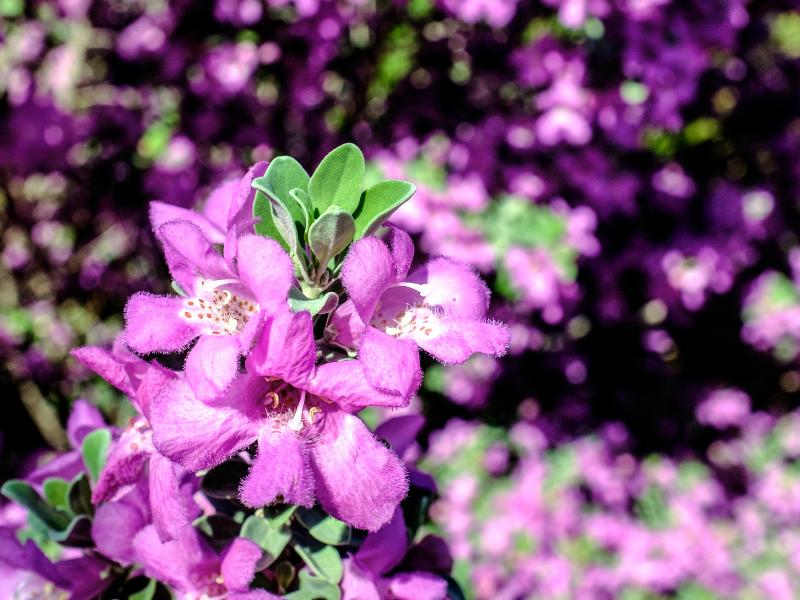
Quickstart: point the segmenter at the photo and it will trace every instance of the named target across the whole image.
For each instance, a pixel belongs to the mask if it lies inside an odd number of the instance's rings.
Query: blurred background
[[[98,0],[0,0],[0,385],[2,389],[0,480],[20,473],[42,447],[65,447],[62,424],[74,399],[85,396],[119,424],[132,414],[122,397],[67,356],[77,344],[110,344],[121,327],[124,301],[135,290],[167,291],[169,280],[147,222],[147,203],[154,198],[186,207],[203,201],[213,185],[242,172],[255,161],[290,153],[311,170],[328,150],[345,141],[357,142],[368,158],[370,176],[414,181],[419,192],[393,219],[414,235],[419,255],[447,255],[472,264],[493,287],[492,316],[512,324],[513,346],[502,360],[479,356],[457,368],[430,363],[415,409],[429,417],[418,447],[419,461],[440,483],[430,528],[448,538],[458,578],[469,598],[687,598],[800,598],[800,13],[796,1],[722,0]]]

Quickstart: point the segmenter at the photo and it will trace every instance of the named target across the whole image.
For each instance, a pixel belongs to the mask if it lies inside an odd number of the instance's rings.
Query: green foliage
[[[320,542],[331,545],[337,546],[350,544],[352,537],[352,530],[350,526],[339,520],[327,515],[316,509],[307,509],[302,507],[297,509],[296,516],[297,520],[307,529],[310,535]]]
[[[314,574],[334,584],[338,584],[341,580],[343,573],[343,565],[340,554],[335,547],[323,544],[316,540],[296,533],[293,537],[292,547]]]
[[[341,596],[341,592],[339,586],[326,579],[321,577],[317,577],[306,571],[301,571],[299,575],[299,589],[284,596],[288,600],[340,600]]]
[[[89,433],[84,439],[82,443],[81,452],[86,469],[93,481],[97,481],[106,461],[111,441],[111,433],[108,429],[102,428]]]
[[[34,488],[24,481],[20,480],[9,480],[0,488],[0,492],[11,500],[23,506],[27,509],[49,529],[55,532],[64,531],[70,524],[71,520],[68,514],[54,508],[43,499]]]
[[[266,519],[256,515],[247,518],[244,523],[241,530],[241,536],[251,540],[261,547],[268,556],[266,564],[270,564],[279,557],[288,544],[292,536],[288,528],[281,524],[276,526]]]
[[[342,252],[350,243],[353,239],[356,229],[354,220],[350,213],[341,209],[336,204],[328,207],[322,215],[314,221],[309,230],[309,245],[319,264],[323,266],[327,265],[330,260]]]
[[[355,240],[359,239],[374,232],[396,210],[414,194],[416,189],[413,184],[403,181],[388,180],[379,183],[366,190],[357,210],[354,214],[355,220]]]
[[[364,184],[365,170],[365,163],[363,155],[358,147],[351,143],[347,143],[331,151],[322,161],[312,176],[308,185],[308,192],[314,212],[314,217],[321,215],[330,207],[335,205],[347,213],[352,214],[358,206]]]

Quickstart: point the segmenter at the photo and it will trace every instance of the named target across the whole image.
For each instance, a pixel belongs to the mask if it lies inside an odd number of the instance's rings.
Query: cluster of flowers
[[[716,390],[701,403],[697,418],[728,433],[727,440],[714,442],[707,448],[706,463],[694,460],[675,460],[656,454],[640,460],[630,453],[628,432],[619,423],[606,425],[598,434],[569,441],[552,448],[546,419],[522,419],[509,431],[455,418],[432,437],[424,465],[440,481],[440,497],[430,509],[438,528],[450,541],[456,578],[478,598],[514,599],[519,597],[596,599],[601,598],[772,598],[789,600],[800,594],[800,513],[797,509],[800,414],[796,410],[778,419],[763,413],[750,413],[749,398],[739,390]]]
[[[174,295],[135,294],[126,302],[124,331],[111,350],[90,345],[73,351],[73,356],[130,398],[138,414],[123,431],[104,427],[98,411],[78,401],[67,426],[73,450],[37,468],[25,481],[6,482],[3,493],[30,509],[30,525],[67,546],[95,548],[95,552],[52,563],[31,542],[21,548],[7,528],[0,563],[11,570],[10,590],[21,597],[52,585],[75,600],[132,585],[130,577],[153,577],[149,599],[161,583],[185,597],[271,598],[280,593],[295,598],[437,598],[447,597],[447,553],[440,539],[423,540],[410,550],[401,501],[436,491],[429,477],[405,466],[401,456],[424,422],[412,415],[387,421],[373,434],[356,414],[367,407],[398,408],[406,407],[422,382],[419,348],[446,363],[461,363],[477,351],[501,356],[509,343],[506,326],[486,319],[490,291],[469,266],[442,256],[412,268],[415,250],[407,232],[383,222],[415,192],[412,184],[392,179],[364,188],[365,161],[358,147],[347,143],[328,154],[311,176],[288,155],[254,165],[243,179],[227,181],[213,191],[199,212],[153,201],[149,216],[173,279]],[[182,353],[187,350],[182,368],[175,370],[139,356]],[[299,556],[306,570],[280,559],[284,552]],[[426,566],[425,553],[437,554],[437,561]],[[214,498],[228,501],[224,508],[214,505]]]

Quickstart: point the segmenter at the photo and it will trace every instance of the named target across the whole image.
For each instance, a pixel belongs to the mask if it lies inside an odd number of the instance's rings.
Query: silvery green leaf
[[[365,175],[365,163],[363,155],[357,146],[351,143],[347,143],[332,150],[322,161],[312,176],[308,185],[308,192],[314,211],[314,216],[321,215],[331,206],[336,205],[346,212],[351,214],[357,209],[363,188]]]
[[[335,206],[331,206],[318,218],[314,221],[309,230],[309,246],[321,265],[326,266],[330,260],[344,250],[351,242],[355,233],[355,222],[349,213]]]
[[[388,180],[378,183],[365,191],[358,208],[354,215],[356,230],[355,239],[357,240],[372,233],[415,193],[416,189],[413,184],[403,181]]]

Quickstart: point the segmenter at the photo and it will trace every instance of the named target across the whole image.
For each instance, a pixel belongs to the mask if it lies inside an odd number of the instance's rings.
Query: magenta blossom
[[[188,600],[198,598],[226,598],[230,600],[272,600],[279,597],[264,590],[250,590],[250,584],[255,575],[258,563],[262,557],[262,550],[253,542],[244,538],[236,538],[220,556],[207,544],[194,527],[185,527],[174,541],[161,542],[154,526],[143,528],[133,539],[132,546],[136,557],[147,575],[166,583],[182,598]]]
[[[166,456],[191,470],[211,468],[257,441],[258,451],[240,488],[240,499],[248,506],[259,507],[281,498],[285,502],[309,506],[317,499],[325,510],[334,516],[357,527],[375,531],[388,520],[408,489],[406,472],[399,458],[379,442],[358,417],[351,414],[367,406],[402,406],[409,398],[385,392],[370,385],[360,360],[346,360],[314,366],[316,350],[310,316],[307,312],[293,313],[287,311],[271,321],[247,362],[248,373],[239,376],[224,395],[210,403],[199,400],[185,379],[175,379],[153,401],[152,420],[155,447]]]
[[[206,399],[217,397],[230,383],[238,372],[239,356],[247,353],[264,320],[286,304],[288,292],[294,280],[293,269],[290,259],[275,241],[257,235],[245,235],[233,241],[229,238],[226,247],[235,246],[224,258],[216,252],[212,243],[197,226],[187,221],[172,221],[161,226],[158,231],[170,271],[177,284],[187,292],[187,296],[156,296],[142,291],[131,297],[126,306],[126,341],[133,350],[140,353],[173,352],[183,350],[195,339],[200,338],[188,355],[185,364],[186,378],[197,396]]]
[[[418,346],[444,363],[462,363],[474,353],[481,352],[498,356],[504,354],[509,342],[509,330],[503,325],[485,320],[489,302],[489,289],[469,267],[448,258],[435,258],[408,275],[413,258],[413,245],[409,236],[399,229],[391,228],[390,246],[375,237],[364,238],[353,245],[344,263],[342,280],[350,298],[334,316],[332,323],[335,342],[348,347],[357,347],[367,370],[367,377],[376,379],[385,372],[401,372],[398,361],[411,362]],[[415,369],[419,369],[417,356]]]

